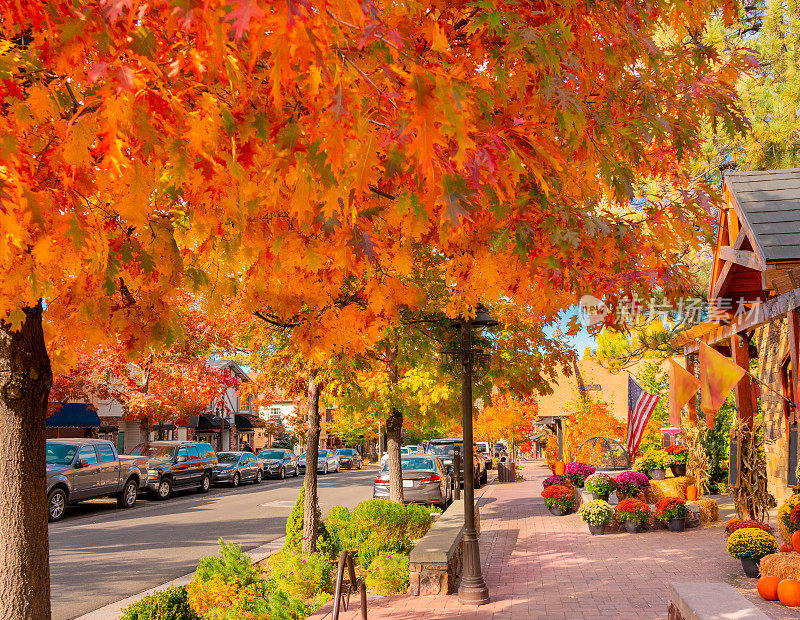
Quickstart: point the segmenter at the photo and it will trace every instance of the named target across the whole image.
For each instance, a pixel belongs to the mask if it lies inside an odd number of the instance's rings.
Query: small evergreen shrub
[[[310,609],[301,601],[292,597],[278,587],[274,580],[269,579],[244,587],[229,606],[215,607],[204,614],[204,619],[223,620],[296,620],[307,617],[315,609]]]
[[[298,551],[302,548],[304,525],[304,504],[305,484],[300,489],[299,495],[287,521],[284,548],[287,549]],[[318,523],[316,544],[318,548],[329,547],[331,543],[327,542],[328,534],[321,519],[321,511],[317,506],[317,517]]]
[[[365,580],[367,587],[372,591],[380,595],[406,594],[409,586],[409,558],[406,554],[380,554],[374,559],[366,573]]]
[[[330,590],[333,573],[333,566],[327,557],[321,554],[309,554],[283,549],[270,556],[269,560],[271,575],[278,587],[293,597],[303,600],[309,599],[321,592]]]
[[[194,576],[193,581],[203,582],[208,581],[213,577],[217,577],[226,582],[233,582],[240,586],[245,586],[259,581],[259,570],[253,564],[249,556],[242,552],[239,545],[225,543],[223,539],[219,539],[220,555],[203,557],[199,562]]]
[[[146,596],[125,609],[121,620],[200,620],[199,616],[193,611],[189,604],[186,587],[171,587],[165,590]]]

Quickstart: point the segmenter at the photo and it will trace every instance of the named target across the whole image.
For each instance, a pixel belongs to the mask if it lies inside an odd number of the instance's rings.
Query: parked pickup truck
[[[129,508],[134,506],[140,489],[145,489],[147,482],[148,458],[139,456],[119,456],[112,442],[98,439],[48,439],[46,443],[46,460],[49,521],[58,521],[64,516],[67,504],[94,497],[115,496],[120,507]]]

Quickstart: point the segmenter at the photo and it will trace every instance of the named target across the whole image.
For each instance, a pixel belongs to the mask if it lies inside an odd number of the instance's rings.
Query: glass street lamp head
[[[489,327],[495,327],[499,325],[499,321],[493,318],[483,304],[478,304],[476,307],[476,314],[474,318],[470,320],[470,327],[473,328],[481,329]],[[462,317],[452,322],[453,327],[458,327],[460,328],[463,323],[463,314]]]
[[[489,314],[488,310],[481,303],[476,308],[476,316],[471,322],[472,326],[482,328],[491,327],[495,327],[499,325],[499,322]]]

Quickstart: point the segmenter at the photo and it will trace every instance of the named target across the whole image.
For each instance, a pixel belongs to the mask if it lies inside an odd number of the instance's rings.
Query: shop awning
[[[63,428],[67,427],[88,428],[100,428],[100,419],[96,411],[92,405],[83,403],[65,403],[55,412],[45,419],[47,428]]]
[[[199,431],[208,431],[219,432],[223,427],[229,427],[229,425],[222,417],[212,414],[202,414],[192,418],[189,425]]]
[[[254,427],[252,419],[249,416],[241,414],[236,414],[234,417],[234,423],[238,431],[246,431],[253,430]]]

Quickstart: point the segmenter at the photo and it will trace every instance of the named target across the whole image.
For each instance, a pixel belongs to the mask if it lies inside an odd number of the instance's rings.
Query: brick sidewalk
[[[476,608],[461,605],[455,596],[423,597],[368,597],[369,619],[422,619],[467,618],[572,620],[606,618],[638,620],[666,617],[669,581],[722,581],[733,586],[772,618],[800,618],[800,614],[780,605],[762,601],[755,591],[755,580],[745,578],[739,561],[728,557],[724,543],[723,522],[677,533],[661,530],[637,534],[616,533],[593,537],[577,514],[556,518],[547,511],[540,495],[542,479],[551,472],[539,463],[525,467],[525,482],[490,485],[481,502],[481,555],[483,571],[491,597],[490,604]],[[351,600],[351,609],[339,617],[348,620],[361,618],[356,597]],[[311,617],[315,620],[330,620],[332,607],[330,602]]]

